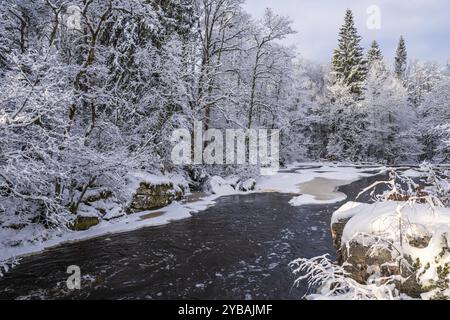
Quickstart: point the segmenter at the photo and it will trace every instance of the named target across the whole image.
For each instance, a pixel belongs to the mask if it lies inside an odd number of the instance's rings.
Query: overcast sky
[[[366,49],[372,40],[378,40],[386,58],[392,61],[399,37],[402,33],[406,40],[409,57],[446,63],[450,57],[450,0],[246,0],[245,9],[255,17],[261,17],[267,7],[272,8],[276,13],[291,17],[294,23],[294,28],[298,33],[288,38],[287,43],[296,45],[300,54],[305,58],[320,62],[330,62],[333,49],[337,46],[337,37],[339,29],[343,22],[346,8],[351,8],[354,14],[356,25],[363,40],[363,45]],[[381,18],[381,29],[376,30],[367,28],[367,22],[371,16],[366,12],[371,5],[376,5],[380,8]]]

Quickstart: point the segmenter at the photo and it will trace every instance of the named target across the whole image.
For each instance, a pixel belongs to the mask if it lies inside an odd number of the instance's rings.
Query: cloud
[[[377,40],[380,44],[386,57],[392,61],[400,34],[405,36],[407,42],[409,57],[426,60],[434,60],[444,63],[450,58],[450,42],[448,38],[450,31],[450,1],[446,0],[352,0],[345,1],[327,0],[246,0],[245,9],[255,17],[260,17],[266,7],[272,7],[278,14],[290,16],[294,22],[294,27],[298,33],[289,37],[286,42],[297,46],[301,54],[306,58],[322,62],[330,61],[333,49],[336,47],[339,28],[343,22],[345,11],[348,7],[354,11],[356,25],[363,38],[363,46],[368,47],[372,40]],[[367,8],[372,5],[377,5],[381,11],[381,30],[369,30],[366,23],[368,19]]]

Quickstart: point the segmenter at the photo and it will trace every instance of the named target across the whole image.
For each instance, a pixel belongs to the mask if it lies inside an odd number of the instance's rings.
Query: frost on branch
[[[314,289],[317,293],[306,296],[307,299],[317,300],[324,299],[349,300],[374,300],[399,299],[400,297],[398,292],[392,284],[389,284],[391,279],[385,279],[381,285],[378,281],[365,285],[359,283],[352,279],[347,271],[343,267],[336,264],[331,261],[328,255],[324,255],[310,259],[300,259],[293,261],[290,265],[293,270],[294,275],[299,276],[295,282],[296,285],[303,281],[307,281],[310,289]]]

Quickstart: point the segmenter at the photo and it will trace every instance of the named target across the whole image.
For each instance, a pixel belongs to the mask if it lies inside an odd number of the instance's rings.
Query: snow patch
[[[293,198],[289,203],[293,206],[299,206],[309,204],[329,204],[343,201],[348,197],[343,193],[337,191],[338,187],[344,185],[349,184],[349,181],[340,180],[336,180],[321,178],[316,178],[308,182],[301,184],[299,189],[302,194],[301,196]]]
[[[346,166],[330,164],[323,164],[321,168],[313,167],[297,170],[294,172],[285,172],[290,169],[296,169],[291,167],[286,170],[281,171],[274,176],[266,177],[260,177],[257,182],[256,189],[260,192],[272,192],[300,194],[291,200],[290,204],[294,206],[299,206],[309,204],[327,204],[340,202],[346,200],[346,195],[336,191],[337,187],[352,183],[364,177],[368,177],[380,174],[386,171],[386,167],[371,167],[370,170],[374,173],[368,173],[368,168],[359,168],[355,166]],[[296,166],[306,166],[306,164],[297,163]]]
[[[446,229],[450,227],[450,209],[444,208],[435,208],[434,212],[428,205],[420,204],[409,205],[403,202],[388,201],[386,202],[380,202],[372,204],[356,203],[349,203],[340,208],[333,216],[333,221],[347,217],[352,217],[345,226],[342,238],[342,242],[347,242],[353,239],[355,235],[359,233],[370,234],[379,236],[394,235],[398,233],[399,229],[399,209],[401,212],[401,217],[407,225],[420,225],[436,234],[436,231],[442,227]]]
[[[236,193],[236,191],[232,185],[232,182],[227,181],[224,179],[218,176],[213,176],[209,181],[211,192],[215,194],[216,195],[230,195]]]
[[[426,173],[422,172],[413,169],[409,169],[401,173],[401,175],[406,177],[413,178],[417,178],[421,177],[426,176]]]

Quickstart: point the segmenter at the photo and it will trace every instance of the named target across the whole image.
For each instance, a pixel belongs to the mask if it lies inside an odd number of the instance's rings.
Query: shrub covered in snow
[[[298,277],[295,283],[296,285],[305,280],[308,281],[309,288],[316,292],[307,296],[306,299],[317,300],[376,300],[397,299],[401,296],[392,283],[392,279],[387,279],[381,283],[378,280],[368,284],[362,284],[352,279],[350,273],[346,271],[343,267],[336,264],[330,260],[329,256],[328,255],[317,257],[310,259],[300,259],[293,261],[290,265],[295,275],[304,274]]]

